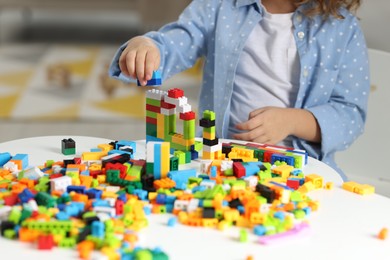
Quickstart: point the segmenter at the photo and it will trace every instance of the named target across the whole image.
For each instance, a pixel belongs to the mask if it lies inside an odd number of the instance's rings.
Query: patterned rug
[[[0,46],[0,119],[23,120],[81,120],[114,121],[129,118],[141,118],[145,116],[144,101],[145,89],[132,84],[125,84],[107,77],[107,68],[118,46],[64,45],[52,45],[39,44],[33,45]],[[196,108],[201,76],[199,62],[194,68],[177,75],[163,83],[162,89],[167,89],[175,87],[183,89],[190,103]]]

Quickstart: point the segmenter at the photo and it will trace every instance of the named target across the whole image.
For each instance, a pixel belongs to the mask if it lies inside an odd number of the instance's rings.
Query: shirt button
[[[296,20],[299,24],[302,20],[302,16],[301,15],[297,15],[296,18]]]
[[[309,70],[305,69],[303,71],[303,76],[306,77],[308,76],[308,71]]]
[[[303,39],[305,35],[305,33],[301,31],[297,33],[297,35],[299,39]]]

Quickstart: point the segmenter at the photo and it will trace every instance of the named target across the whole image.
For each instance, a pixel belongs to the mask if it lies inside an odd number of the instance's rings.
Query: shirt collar
[[[258,0],[236,0],[236,6],[239,7],[247,5],[250,5],[255,3],[259,4],[260,1]]]
[[[262,11],[261,0],[236,0],[236,4],[235,4],[237,8],[239,8],[243,6],[246,6],[255,4],[257,8],[256,8],[261,14],[263,10]]]

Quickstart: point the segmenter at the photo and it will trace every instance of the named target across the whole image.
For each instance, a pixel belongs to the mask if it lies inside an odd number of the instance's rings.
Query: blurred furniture
[[[389,112],[390,86],[390,53],[372,49],[369,50],[371,85],[371,89],[369,98],[367,119],[364,134],[358,138],[354,144],[347,150],[336,155],[337,162],[351,180],[362,182],[376,186],[377,192],[390,197],[390,172],[384,166],[388,159],[390,143],[390,116]]]
[[[0,0],[0,9],[7,8],[22,8],[27,9],[40,8],[44,9],[48,8],[63,9],[75,9],[98,10],[119,10],[124,11],[128,10],[137,12],[140,16],[140,22],[146,29],[158,27],[168,22],[174,21],[182,11],[192,0],[113,0],[109,1],[105,0],[61,0]]]

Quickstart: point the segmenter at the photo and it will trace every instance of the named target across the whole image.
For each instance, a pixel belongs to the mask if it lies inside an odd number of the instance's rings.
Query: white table
[[[390,199],[376,194],[366,196],[362,196],[345,191],[339,188],[342,181],[336,172],[326,165],[310,157],[308,165],[304,169],[305,174],[315,173],[323,176],[325,182],[332,181],[336,186],[332,191],[324,190],[314,191],[308,194],[312,199],[320,201],[320,209],[309,216],[310,224],[309,234],[305,236],[266,246],[258,244],[256,236],[251,234],[247,243],[238,242],[239,228],[231,228],[223,232],[214,229],[200,228],[178,225],[172,228],[166,225],[170,215],[153,215],[149,217],[150,221],[149,227],[140,231],[140,246],[153,248],[159,247],[173,259],[181,260],[186,259],[244,259],[250,255],[257,259],[390,259],[390,239],[383,241],[376,238],[377,233],[384,227],[390,228]],[[14,155],[18,153],[28,153],[30,165],[41,165],[48,159],[59,160],[72,158],[75,156],[64,156],[61,152],[61,140],[65,138],[73,138],[76,142],[76,151],[77,155],[96,147],[100,144],[109,142],[113,140],[89,137],[73,136],[50,136],[23,139],[7,142],[0,144],[0,152],[8,152]],[[22,259],[28,257],[32,259],[77,259],[77,251],[54,248],[51,252],[37,250],[30,244],[25,244],[0,238],[0,254],[8,259]],[[144,158],[144,142],[137,142],[137,150],[136,157]]]

